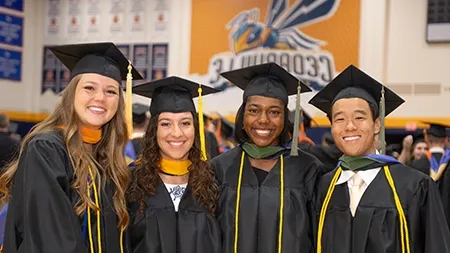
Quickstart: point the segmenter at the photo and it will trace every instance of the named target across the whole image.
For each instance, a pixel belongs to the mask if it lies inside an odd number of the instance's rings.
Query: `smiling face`
[[[341,99],[335,102],[332,108],[331,117],[331,133],[339,149],[347,156],[359,156],[374,153],[374,135],[380,131],[380,122],[378,118],[374,121],[368,101],[358,98],[347,98],[345,99]]]
[[[97,74],[83,74],[75,89],[74,108],[82,124],[88,128],[99,129],[105,124],[110,121],[117,111],[120,97],[119,96],[119,83],[113,79]]]
[[[191,112],[174,113],[164,112],[158,116],[157,136],[157,140],[162,158],[172,160],[187,160],[189,152],[194,142],[195,136],[194,120]]]
[[[413,153],[414,159],[419,159],[423,156],[428,152],[428,145],[424,142],[417,142],[414,146]]]
[[[250,96],[247,100],[245,108],[243,124],[246,133],[254,144],[260,147],[264,147],[278,144],[278,139],[284,128],[284,109],[285,105],[282,101],[278,99],[259,96]]]

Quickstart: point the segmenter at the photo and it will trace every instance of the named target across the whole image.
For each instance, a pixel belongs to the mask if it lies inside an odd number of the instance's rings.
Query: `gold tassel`
[[[198,90],[198,95],[199,93],[198,100],[198,108],[199,126],[199,130],[201,149],[202,154],[202,158],[205,162],[207,159],[206,149],[205,136],[204,122],[203,113],[203,107],[202,90],[201,85],[200,83]]]
[[[385,90],[383,85],[382,87],[381,93],[380,108],[380,124],[381,124],[379,136],[379,142],[381,146],[381,154],[385,155],[386,153],[385,133]]]
[[[126,95],[125,110],[126,123],[127,125],[128,137],[130,140],[133,132],[132,113],[132,70],[131,61],[129,61],[128,70],[126,81]]]
[[[293,156],[298,156],[298,151],[299,131],[300,122],[301,104],[300,97],[301,91],[301,83],[299,80],[298,84],[296,98],[296,103],[295,114],[293,131],[292,142],[291,150],[290,155]]]

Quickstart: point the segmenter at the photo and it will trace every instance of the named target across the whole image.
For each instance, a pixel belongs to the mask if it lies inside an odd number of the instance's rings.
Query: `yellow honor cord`
[[[237,190],[236,197],[235,218],[235,229],[234,248],[234,253],[238,253],[238,238],[239,218],[240,200],[241,190],[242,176],[244,163],[245,159],[245,152],[242,152],[238,178]]]
[[[89,166],[89,173],[92,180],[91,184],[88,184],[88,193],[90,193],[90,189],[92,184],[92,186],[94,191],[94,195],[95,205],[97,208],[96,214],[97,218],[97,234],[98,252],[100,253],[102,252],[101,233],[101,219],[100,210],[99,197],[96,184],[95,183],[94,176],[91,168]],[[90,248],[90,253],[94,253],[94,248],[92,232],[91,223],[91,218],[90,209],[92,209],[88,206],[87,205],[88,229]],[[124,230],[125,229],[121,228],[120,237],[120,245],[121,253],[123,253],[123,234]]]
[[[132,72],[131,74],[132,68],[131,63],[129,60],[128,71],[126,81],[126,94],[125,113],[126,121],[128,134],[128,138],[131,138],[133,132],[132,113]]]
[[[410,253],[409,236],[407,221],[399,198],[395,186],[394,181],[389,170],[389,166],[383,166],[384,172],[393,194],[396,207],[399,214],[400,228],[400,233],[402,249],[402,253]],[[326,212],[333,193],[337,182],[342,171],[341,167],[339,167],[336,172],[332,179],[330,184],[320,212],[318,232],[317,243],[317,253],[322,253],[322,246],[321,244],[324,224]]]
[[[281,155],[280,158],[281,159],[280,162],[281,166],[280,171],[280,217],[279,226],[278,245],[278,253],[281,253],[282,251],[282,240],[283,224],[283,220],[284,200],[284,162],[283,155]]]
[[[241,189],[243,169],[245,160],[245,153],[243,150],[241,157],[241,161],[239,171],[236,197],[235,218],[235,228],[234,249],[234,253],[238,253],[238,247],[239,217],[240,203]],[[284,193],[284,160],[282,154],[280,157],[280,196],[280,210],[279,208],[280,214],[279,223],[278,244],[278,253],[282,253],[282,235],[283,227]]]
[[[202,90],[201,86],[199,86],[198,91],[199,96],[198,97],[198,108],[199,126],[199,130],[201,149],[202,155],[202,159],[206,161],[207,159],[206,148],[204,126],[203,111],[203,107]]]

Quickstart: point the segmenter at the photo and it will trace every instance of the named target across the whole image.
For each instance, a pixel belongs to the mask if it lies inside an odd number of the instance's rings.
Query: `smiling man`
[[[239,145],[212,160],[211,164],[221,185],[221,194],[217,209],[218,218],[223,240],[223,252],[232,253],[250,253],[301,252],[310,253],[314,252],[311,211],[314,190],[322,169],[319,161],[311,155],[299,150],[297,156],[290,156],[290,139],[287,103],[289,95],[297,94],[297,88],[300,83],[302,92],[310,91],[310,89],[281,67],[273,63],[267,63],[221,74],[235,85],[244,90],[243,102],[236,116],[235,139]]]
[[[381,111],[388,115],[404,102],[399,96],[354,66],[349,66],[313,98],[310,103],[326,113],[331,122],[331,132],[338,148],[344,153],[336,169],[324,175],[319,183],[316,201],[316,211],[318,215],[317,240],[317,253],[328,252],[338,253],[359,252],[381,253],[390,252],[428,252],[450,252],[450,234],[445,222],[445,218],[438,190],[432,179],[428,176],[404,165],[391,157],[377,154],[374,144],[374,136],[380,133],[380,116],[378,103],[382,96],[382,89],[385,93],[385,102]]]

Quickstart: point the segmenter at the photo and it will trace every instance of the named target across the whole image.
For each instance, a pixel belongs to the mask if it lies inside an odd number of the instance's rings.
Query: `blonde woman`
[[[126,80],[128,61],[113,43],[99,43],[58,46],[51,48],[52,52],[71,70],[72,78],[62,95],[61,102],[47,119],[37,124],[23,140],[18,159],[10,165],[0,179],[0,190],[2,203],[8,202],[8,208],[4,242],[4,252],[45,252],[49,253],[94,252],[122,252],[122,234],[129,221],[124,194],[129,182],[129,174],[123,153],[127,137],[127,129],[124,113],[124,101],[122,97],[121,80]],[[137,71],[133,69],[134,80],[141,78]]]

